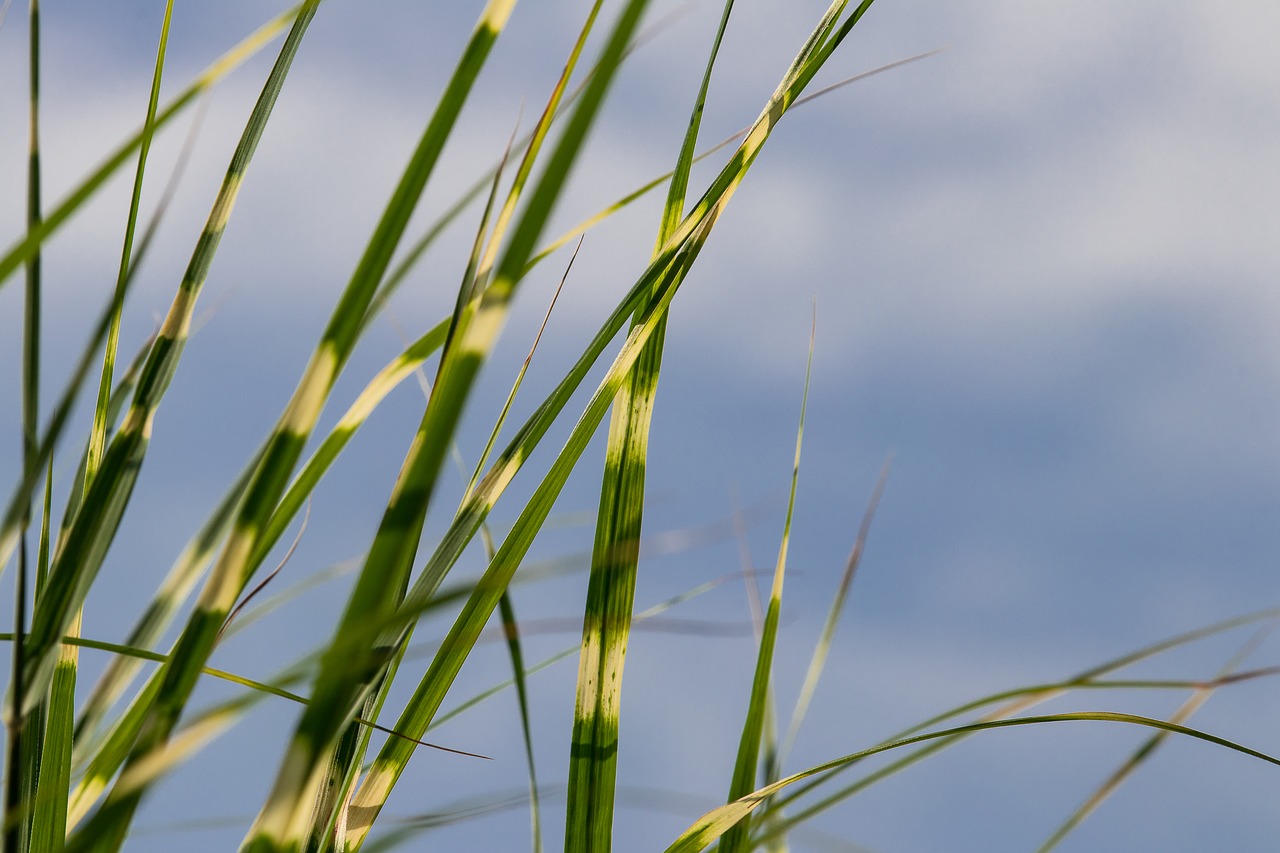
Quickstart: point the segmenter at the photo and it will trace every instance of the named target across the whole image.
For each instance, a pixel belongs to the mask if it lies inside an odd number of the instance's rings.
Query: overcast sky
[[[754,565],[772,569],[782,522],[813,306],[817,341],[778,668],[778,700],[789,709],[868,495],[888,453],[894,466],[827,674],[789,770],[856,750],[939,711],[994,690],[1057,679],[1181,631],[1277,602],[1275,554],[1280,553],[1280,216],[1279,6],[1253,0],[1220,3],[879,0],[814,86],[938,47],[943,53],[854,85],[794,112],[778,129],[673,305],[651,448],[648,521],[652,533],[712,526],[743,506]],[[321,7],[269,126],[200,302],[207,311],[161,412],[130,516],[86,615],[86,634],[116,641],[282,408],[482,3],[332,2]],[[624,698],[617,850],[659,850],[726,792],[754,658],[742,583],[727,584],[632,638]],[[815,829],[878,851],[1033,850],[1146,734],[1093,723],[984,734],[881,785],[812,824]],[[141,121],[163,3],[71,3],[44,8],[43,133],[50,205]],[[1277,768],[1198,742],[1173,742],[1059,849],[1270,850],[1280,829]],[[720,4],[653,2],[649,21],[683,10],[627,63],[550,231],[558,232],[670,167],[678,147]],[[545,100],[588,2],[519,5],[459,126],[416,222],[422,227],[496,158],[522,111],[526,126]],[[132,850],[230,849],[263,799],[297,709],[270,703],[149,800]],[[224,82],[208,100],[187,171],[129,307],[124,349],[138,344],[165,310],[272,55],[270,49]],[[315,498],[308,531],[280,583],[298,581],[359,553],[373,533],[422,401],[408,382],[369,425]],[[516,409],[529,413],[645,265],[659,216],[654,197],[587,237]],[[57,237],[46,252],[47,400],[60,385],[73,349],[110,291],[129,184],[119,180]],[[753,120],[825,3],[738,3],[712,87],[703,133],[713,143]],[[512,698],[503,695],[433,737],[499,759],[485,764],[421,753],[391,807],[396,816],[438,810],[477,792],[521,792],[525,779]],[[475,214],[431,255],[360,349],[335,394],[327,425],[389,356],[451,306]],[[220,649],[213,664],[262,678],[322,640],[344,600],[340,581],[297,601]],[[25,133],[25,9],[15,4],[0,30],[0,240],[7,246],[21,231]],[[568,259],[562,252],[529,279],[464,425],[460,451],[472,460]],[[165,91],[172,93],[281,5],[233,1],[176,8]],[[566,661],[532,679],[540,774],[551,788],[546,840],[558,846],[575,666]],[[1264,681],[1235,686],[1212,699],[1192,724],[1277,755],[1280,690]],[[636,605],[643,608],[740,567],[738,544],[720,534],[643,564]],[[531,661],[575,643],[585,575],[521,586],[515,605],[535,625]],[[589,545],[602,451],[598,442],[566,491],[537,559],[577,556]],[[527,815],[517,810],[439,833],[436,849],[523,849]],[[1140,667],[1145,677],[1210,678],[1249,637],[1246,632]],[[0,399],[18,400],[21,287],[11,278],[0,291]],[[1048,707],[1171,715],[1183,694],[1090,693]],[[158,140],[147,197],[152,206],[197,113],[191,109]],[[495,643],[465,670],[453,695],[459,700],[501,678],[504,652]],[[19,445],[17,404],[0,423],[0,482],[15,481]],[[493,520],[509,524],[530,486],[518,484]],[[213,815],[230,823],[172,834],[165,825]],[[841,849],[814,835],[795,838],[795,850]],[[1249,665],[1275,663],[1275,642],[1261,645]],[[438,620],[416,634],[426,644],[446,630]],[[447,520],[440,500],[427,537]]]

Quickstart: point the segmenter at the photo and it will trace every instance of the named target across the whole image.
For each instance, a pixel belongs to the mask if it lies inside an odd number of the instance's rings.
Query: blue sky
[[[778,667],[779,695],[789,705],[879,468],[890,452],[895,464],[828,671],[792,767],[853,751],[936,712],[991,691],[1058,678],[1183,630],[1274,603],[1280,479],[1279,297],[1280,79],[1273,44],[1280,14],[1271,4],[1055,3],[879,0],[814,85],[941,46],[945,52],[845,89],[795,112],[776,132],[673,306],[652,444],[648,521],[654,531],[700,528],[747,506],[753,563],[771,568],[781,527],[813,305],[817,306],[817,344]],[[481,4],[331,3],[322,6],[252,168],[203,297],[211,313],[190,345],[165,409],[100,600],[86,614],[87,633],[115,640],[280,411]],[[1076,724],[988,734],[895,778],[813,824],[875,851],[1032,850],[1144,735],[1126,728]],[[618,850],[657,850],[725,792],[753,658],[742,586],[731,583],[676,613],[733,629],[721,636],[642,628],[630,644],[620,774],[628,789],[664,788],[672,810],[635,791],[618,818]],[[45,9],[46,199],[55,200],[141,119],[161,3],[66,3]],[[1059,849],[1271,850],[1277,833],[1275,768],[1200,743],[1174,742]],[[653,2],[652,20],[677,7],[685,11],[629,62],[556,218],[562,229],[667,168],[675,154],[719,5]],[[545,97],[587,3],[547,2],[518,6],[424,202],[423,224],[499,154],[523,104],[526,123]],[[329,477],[286,578],[295,581],[357,554],[372,533],[422,402],[406,383]],[[214,92],[176,201],[129,306],[125,338],[137,343],[164,311],[270,58],[260,56]],[[587,237],[517,409],[527,414],[645,264],[658,216],[651,198]],[[138,826],[257,811],[296,709],[272,705],[255,714],[151,800]],[[825,3],[739,3],[712,89],[704,136],[714,142],[752,120]],[[46,257],[48,343],[55,353],[78,340],[111,286],[127,184],[119,180],[52,244]],[[498,756],[492,764],[422,754],[392,811],[411,815],[481,791],[519,791],[524,779],[512,701],[503,697],[439,733],[441,741]],[[220,649],[216,665],[263,677],[320,641],[342,602],[340,582],[307,596]],[[0,227],[6,245],[20,232],[25,68],[23,9],[11,8],[0,38]],[[464,427],[460,450],[472,459],[568,259],[560,256],[529,280]],[[168,82],[175,89],[275,9],[243,2],[176,10]],[[1264,681],[1223,690],[1193,719],[1196,726],[1277,755],[1280,692]],[[642,608],[739,567],[738,546],[725,537],[644,563],[636,604]],[[412,335],[447,310],[470,236],[457,228],[396,300],[393,318]],[[574,643],[582,574],[520,588],[519,614],[547,627],[530,638],[531,659]],[[563,663],[534,679],[540,771],[551,785],[562,779],[575,673]],[[565,493],[538,559],[578,554],[589,543],[599,446]],[[438,848],[522,849],[527,819],[518,811],[439,834]],[[1145,677],[1208,678],[1246,641],[1242,633],[1145,665]],[[373,329],[333,397],[337,412],[399,347],[397,328],[385,321]],[[0,289],[0,399],[17,400],[20,286]],[[1182,695],[1088,694],[1050,708],[1171,714]],[[236,823],[185,835],[140,835],[130,849],[229,849],[244,832]],[[503,662],[496,644],[461,676],[459,698],[492,682]],[[190,124],[187,116],[157,143],[152,203]],[[0,481],[17,471],[18,413],[0,419]],[[509,523],[525,484],[498,507],[495,523]],[[558,845],[559,800],[551,800],[547,841]],[[845,849],[797,836],[795,850]],[[1274,641],[1255,652],[1253,665],[1274,663]],[[50,376],[64,375],[68,359],[51,355]],[[428,525],[441,530],[444,499]]]

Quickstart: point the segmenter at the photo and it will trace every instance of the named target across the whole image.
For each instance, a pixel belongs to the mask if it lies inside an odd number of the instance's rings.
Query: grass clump
[[[138,807],[153,790],[261,702],[296,702],[299,714],[273,771],[262,809],[244,827],[243,851],[353,850],[397,840],[399,832],[371,836],[410,760],[442,718],[444,702],[496,613],[506,640],[525,744],[533,848],[541,849],[545,785],[535,768],[527,678],[545,664],[527,664],[510,592],[570,475],[592,466],[583,454],[608,418],[585,599],[565,793],[565,850],[608,850],[613,841],[624,674],[641,545],[649,436],[670,305],[764,146],[873,3],[833,2],[816,20],[759,111],[704,186],[693,182],[694,163],[727,145],[701,150],[701,118],[734,3],[726,2],[700,78],[689,90],[691,112],[670,172],[562,235],[551,236],[553,217],[617,77],[642,34],[645,0],[591,4],[569,45],[562,72],[527,132],[514,134],[499,163],[417,238],[410,229],[424,193],[438,182],[441,156],[514,10],[511,0],[485,3],[293,389],[276,420],[119,644],[82,636],[82,614],[106,583],[100,571],[116,545],[154,434],[165,429],[167,391],[181,379],[181,363],[199,300],[272,117],[321,5],[307,0],[268,22],[169,98],[161,99],[173,3],[164,10],[152,84],[141,127],[48,210],[41,196],[38,2],[30,4],[31,122],[27,225],[0,257],[0,287],[25,274],[21,471],[11,488],[0,534],[0,560],[15,580],[3,836],[7,851],[116,850],[130,842]],[[1263,754],[1171,721],[1114,713],[1015,716],[1032,703],[1066,691],[1124,686],[1207,691],[1267,671],[1227,672],[1214,682],[1111,682],[1112,671],[1162,649],[1154,648],[1066,680],[986,698],[861,750],[788,776],[781,768],[823,667],[866,538],[870,510],[849,560],[784,740],[776,738],[772,659],[777,641],[803,429],[801,416],[787,513],[767,603],[760,614],[755,672],[742,720],[736,763],[725,771],[725,801],[671,840],[669,850],[782,849],[790,831],[883,777],[979,730],[1072,720],[1135,724],[1204,739],[1273,762]],[[323,646],[267,682],[213,669],[209,662],[225,638],[248,618],[244,605],[271,579],[270,560],[354,435],[402,380],[429,368],[426,400],[373,534],[364,543],[348,597]],[[667,193],[647,266],[622,272],[631,285],[566,372],[517,428],[504,431],[529,360],[512,372],[513,386],[444,532],[424,534],[481,371],[490,365],[521,286],[553,253],[650,189]],[[122,316],[168,198],[140,229],[150,146],[197,97],[278,38],[279,46],[165,316],[154,334],[142,341],[122,341]],[[41,399],[42,255],[62,228],[131,162],[136,167],[117,279],[52,405]],[[372,376],[330,428],[320,426],[369,326],[447,226],[457,221],[475,228],[453,308]],[[416,627],[439,615],[449,627],[424,670],[407,655]],[[503,536],[489,529],[489,515],[517,481],[525,491]],[[54,513],[54,461],[79,460],[61,513]],[[77,650],[87,646],[114,656],[88,690]],[[196,688],[210,678],[243,688],[219,703],[197,708]],[[454,583],[460,560],[474,543],[486,554],[480,578]],[[845,777],[868,757],[890,751],[897,760],[850,782]],[[92,399],[88,435],[75,444],[73,407]],[[552,455],[539,476],[528,463],[538,449]],[[558,451],[541,446],[556,427],[565,435]]]

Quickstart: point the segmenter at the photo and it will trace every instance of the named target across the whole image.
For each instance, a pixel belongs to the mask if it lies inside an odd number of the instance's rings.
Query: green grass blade
[[[302,443],[313,428],[320,408],[359,334],[370,302],[477,75],[512,9],[513,2],[491,2],[485,9],[432,118],[339,304],[275,437],[263,466],[264,476],[251,489],[245,507],[193,621],[188,641],[192,658],[203,660],[212,648],[213,635],[246,582],[245,563],[255,550],[259,531],[283,489],[284,481],[301,451]],[[272,793],[245,844],[248,850],[292,849],[298,845],[309,821],[309,794],[320,778],[317,767],[300,768],[287,757]],[[333,675],[325,676],[322,668],[314,700],[303,717],[300,730],[310,732],[314,726],[335,731],[352,709],[330,695],[338,686]],[[332,741],[329,736],[305,747],[308,752],[324,753]],[[191,687],[179,673],[173,685],[183,700]],[[344,662],[335,660],[331,651],[327,665],[331,673],[346,671]],[[362,609],[364,597],[357,586],[354,609]]]
[[[809,354],[797,436],[788,504],[769,602],[766,612],[749,703],[742,732],[729,794],[729,801],[735,801],[755,790],[763,728],[769,705],[768,699],[785,576],[786,562],[796,495],[815,337],[811,331]],[[742,820],[729,827],[720,844],[720,849],[726,853],[738,853],[748,848],[750,825],[749,815],[744,815]]]
[[[810,768],[758,789],[741,798],[706,813],[667,848],[667,853],[697,853],[718,839],[776,793],[799,781],[878,754],[933,740],[962,736],[982,731],[1011,727],[1071,722],[1099,722],[1142,726],[1195,738],[1279,766],[1280,759],[1209,733],[1160,720],[1135,715],[1107,712],[1074,713],[982,721],[884,743]]]
[[[565,851],[607,851],[611,848],[622,679],[633,605],[643,511],[648,439],[660,368],[665,330],[665,315],[660,320],[613,405],[584,621],[573,732],[571,738],[565,838]],[[682,218],[689,177],[711,75],[733,5],[727,0],[673,173],[656,241],[655,255],[659,254]],[[634,323],[643,315],[638,307]]]
[[[366,624],[383,622],[403,599],[429,501],[461,413],[480,366],[495,341],[518,280],[509,271],[522,269],[584,138],[619,60],[606,61],[586,91],[516,227],[495,283],[483,289],[486,272],[533,162],[596,13],[593,9],[515,177],[514,187],[496,222],[492,248],[465,277],[435,383],[416,436],[379,529],[317,681],[313,702],[304,714],[272,794],[249,838],[248,849],[281,849],[297,843],[307,826],[304,814],[323,779],[317,774],[286,776],[289,766],[317,767],[337,732],[352,713],[354,701],[373,683],[386,684],[389,650],[402,646],[352,641]],[[635,22],[635,13],[616,29],[605,55],[630,38],[624,24]]]
[[[515,687],[527,768],[528,768],[532,849],[535,853],[543,851],[540,801],[533,747],[526,679],[526,670],[520,638],[519,626],[509,592],[504,592],[499,601],[501,621],[514,675],[511,681]]]
[[[2,837],[5,850],[24,851],[30,843],[34,814],[30,804],[38,784],[43,748],[46,697],[38,685],[29,684],[26,672],[27,650],[25,636],[28,614],[28,600],[31,575],[26,539],[30,521],[30,503],[23,503],[17,536],[23,540],[19,549],[14,605],[15,638],[12,651],[11,704],[8,712]],[[33,476],[41,464],[37,460],[41,339],[41,254],[38,250],[26,259],[23,324],[21,410],[22,426],[22,462],[25,476]],[[26,229],[29,235],[39,229],[42,218],[39,120],[40,16],[38,0],[32,0],[29,9],[29,133],[27,180]],[[29,704],[41,710],[27,721],[24,712]]]

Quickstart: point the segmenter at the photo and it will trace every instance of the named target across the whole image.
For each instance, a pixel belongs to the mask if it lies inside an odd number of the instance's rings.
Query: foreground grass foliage
[[[531,132],[513,138],[502,161],[414,242],[407,229],[475,83],[512,14],[514,0],[486,3],[278,421],[185,549],[122,644],[80,636],[80,620],[121,525],[190,331],[194,311],[256,152],[320,3],[306,0],[244,39],[167,103],[159,102],[173,3],[164,9],[153,82],[141,127],[47,213],[40,194],[39,3],[29,9],[31,72],[27,228],[0,257],[0,287],[25,270],[21,477],[11,488],[0,531],[0,564],[15,573],[11,684],[4,708],[7,727],[3,839],[9,851],[109,851],[126,845],[138,805],[165,777],[261,702],[296,702],[300,713],[267,797],[242,842],[244,851],[353,851],[365,846],[385,805],[495,611],[505,631],[524,723],[533,849],[542,848],[540,784],[534,766],[524,680],[546,663],[526,665],[508,589],[590,439],[610,417],[580,648],[574,720],[569,752],[565,850],[606,851],[612,845],[624,663],[633,617],[651,416],[660,374],[667,312],[718,221],[774,130],[873,4],[836,1],[819,17],[760,111],[706,187],[690,186],[692,163],[724,146],[700,153],[700,118],[734,3],[727,1],[700,80],[690,87],[691,115],[671,171],[564,235],[548,238],[547,227],[614,81],[641,33],[645,0],[591,4]],[[671,851],[785,849],[789,831],[882,778],[980,730],[1073,719],[1148,726],[1155,738],[1044,846],[1049,849],[1170,732],[1197,737],[1276,763],[1273,758],[1184,726],[1186,716],[1217,686],[1268,673],[1226,671],[1214,682],[1108,681],[1118,668],[1206,635],[1279,615],[1260,613],[1173,640],[1071,678],[979,700],[844,757],[786,776],[781,768],[823,667],[867,535],[868,509],[784,739],[775,737],[772,674],[803,429],[801,416],[788,509],[768,599],[758,624],[758,654],[735,767],[725,769],[725,805],[702,816],[670,844]],[[375,534],[366,544],[346,606],[325,647],[267,684],[208,667],[243,603],[271,574],[263,567],[351,438],[395,386],[430,363],[434,372],[420,421]],[[525,278],[544,258],[655,187],[667,191],[650,261],[560,382],[501,447],[509,397],[445,535],[426,543],[422,533],[464,412]],[[139,231],[141,195],[152,138],[243,60],[282,41],[162,325],[150,340],[121,342],[121,313],[163,208]],[[46,242],[131,161],[136,171],[116,285],[54,404],[40,400],[41,254]],[[372,378],[326,436],[315,433],[336,383],[371,322],[443,228],[476,212],[474,244],[451,311]],[[1067,691],[1121,686],[1194,691],[1194,700],[1172,722],[1112,713],[1015,716],[1033,704]],[[500,540],[485,521],[533,453],[554,424],[574,418],[573,429]],[[454,614],[446,635],[424,672],[411,667],[405,655],[418,622],[443,611]],[[446,583],[463,552],[479,536],[489,559],[480,581],[463,587]],[[115,658],[78,705],[78,649],[105,649]],[[193,690],[206,677],[242,685],[236,697],[213,707],[192,708]],[[52,502],[54,458],[80,462],[66,507],[56,514]],[[581,412],[566,411],[571,398],[612,346],[612,362]],[[72,407],[92,398],[92,429],[78,446],[67,432]],[[393,720],[383,705],[397,682],[411,695]],[[896,759],[854,779],[863,759],[886,751]],[[138,348],[128,365],[117,362],[121,345]],[[374,730],[390,734],[370,756]]]

